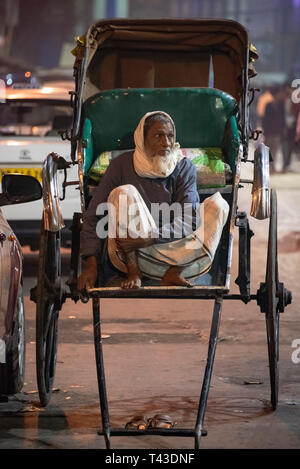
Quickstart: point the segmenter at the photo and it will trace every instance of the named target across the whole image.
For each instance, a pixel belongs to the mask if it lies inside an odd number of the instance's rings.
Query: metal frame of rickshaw
[[[93,311],[94,341],[102,425],[102,429],[99,433],[104,436],[106,447],[110,448],[110,436],[151,435],[194,437],[195,448],[199,448],[201,436],[206,435],[203,426],[219,330],[222,303],[225,299],[240,300],[246,303],[254,299],[266,316],[267,334],[269,358],[272,408],[276,409],[278,398],[278,340],[279,312],[283,312],[286,305],[291,302],[291,294],[278,279],[277,246],[277,214],[276,195],[274,191],[271,196],[271,208],[267,216],[270,217],[266,277],[255,294],[250,294],[250,240],[253,233],[250,229],[246,213],[237,211],[237,199],[238,191],[241,186],[240,171],[241,162],[248,160],[248,138],[257,138],[257,132],[252,132],[249,127],[248,116],[249,97],[248,82],[249,47],[244,47],[243,67],[241,76],[243,93],[240,104],[240,122],[241,142],[236,165],[236,172],[232,187],[232,203],[229,227],[228,262],[230,268],[233,241],[233,230],[236,225],[239,229],[239,271],[237,281],[241,294],[230,294],[230,269],[226,270],[226,280],[224,286],[196,286],[192,288],[146,286],[136,290],[123,290],[118,287],[100,287],[89,290],[87,298],[81,298],[83,302],[92,299]],[[214,300],[214,305],[206,363],[195,426],[191,429],[182,428],[160,429],[154,428],[141,430],[110,427],[101,334],[100,298],[116,298],[205,299]],[[44,170],[44,215],[42,226],[38,280],[37,287],[32,290],[32,299],[37,302],[37,374],[40,399],[42,405],[46,405],[50,400],[55,372],[58,315],[63,303],[67,298],[77,301],[81,297],[76,288],[79,262],[79,237],[82,220],[82,215],[75,212],[72,230],[73,235],[71,257],[71,278],[67,283],[67,289],[61,285],[60,278],[59,256],[60,242],[60,214],[55,212],[53,205],[49,213],[49,194],[57,192],[55,176],[56,170],[63,168],[67,174],[68,165],[59,155],[51,154],[45,159]],[[74,110],[71,134],[65,133],[64,138],[71,140],[71,155],[73,164],[78,164],[80,193],[83,202],[83,165],[80,139],[83,85],[87,70],[87,47],[79,40],[80,51],[75,62],[74,72],[75,78],[75,92],[70,96]],[[156,24],[158,20],[105,20],[90,28],[89,34],[93,35],[99,25],[104,27],[111,23],[117,27],[127,24],[147,25]],[[255,185],[258,179],[265,175],[259,166],[269,158],[268,151],[266,156],[266,147],[260,147],[254,163],[258,173],[251,182]],[[170,24],[184,24],[184,20],[165,20]],[[220,20],[220,26],[225,22],[241,27],[238,23]],[[74,183],[65,181],[63,189]],[[189,22],[194,25],[201,20],[194,20]],[[203,20],[207,23],[219,20]],[[58,225],[52,223],[58,220]],[[49,281],[47,286],[45,278]]]

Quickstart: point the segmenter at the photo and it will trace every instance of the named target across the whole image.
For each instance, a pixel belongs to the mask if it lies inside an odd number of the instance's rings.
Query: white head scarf
[[[166,113],[162,111],[155,111],[146,113],[140,121],[134,133],[135,149],[133,157],[134,168],[136,172],[139,176],[151,178],[164,178],[169,176],[174,170],[179,160],[179,156],[177,151],[175,145],[168,156],[168,162],[165,171],[159,171],[154,169],[151,160],[147,155],[144,148],[144,128],[145,120],[150,116],[154,114],[161,114],[166,116],[170,121],[173,126],[174,132],[174,143],[176,136],[175,131],[176,133],[175,125],[171,117]]]

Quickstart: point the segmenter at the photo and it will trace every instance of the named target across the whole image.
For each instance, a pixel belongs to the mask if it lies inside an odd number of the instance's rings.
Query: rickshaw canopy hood
[[[247,30],[240,24],[231,20],[197,19],[113,19],[99,21],[90,27],[85,37],[79,38],[73,53],[76,57],[75,68],[84,61],[84,74],[80,74],[84,82],[82,97],[84,101],[92,95],[104,90],[120,88],[206,87],[214,87],[229,93],[239,102],[247,89],[248,76],[254,75],[252,63],[258,56],[255,48],[249,43]]]

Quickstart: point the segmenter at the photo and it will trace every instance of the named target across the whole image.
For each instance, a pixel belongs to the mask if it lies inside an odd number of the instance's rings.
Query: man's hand
[[[126,254],[127,253],[135,251],[142,248],[147,247],[153,244],[154,244],[154,239],[149,237],[147,238],[137,237],[139,238],[132,238],[128,237],[126,238],[117,238],[116,241],[118,248]]]
[[[87,258],[87,260],[84,268],[81,275],[78,277],[77,282],[77,287],[79,291],[84,291],[90,288],[93,288],[96,282],[97,278],[97,261],[96,257],[92,256]]]

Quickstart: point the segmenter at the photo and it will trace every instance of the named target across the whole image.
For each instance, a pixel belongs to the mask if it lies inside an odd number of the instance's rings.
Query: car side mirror
[[[31,176],[18,174],[4,174],[2,177],[2,192],[0,195],[0,206],[24,203],[41,199],[42,195],[42,189],[41,185],[37,179]]]

